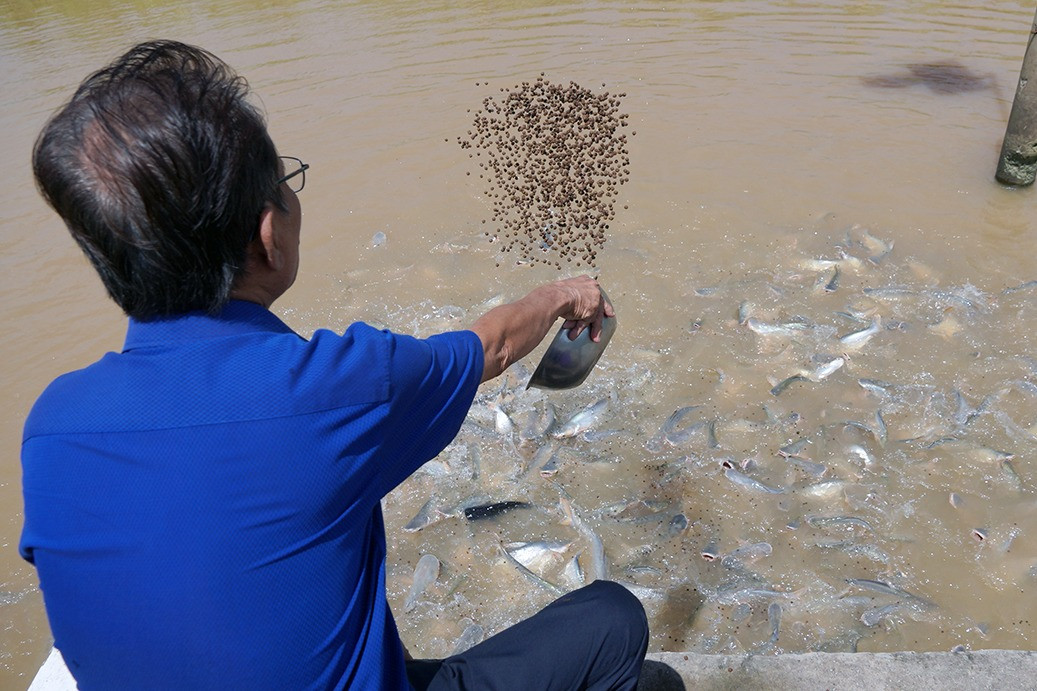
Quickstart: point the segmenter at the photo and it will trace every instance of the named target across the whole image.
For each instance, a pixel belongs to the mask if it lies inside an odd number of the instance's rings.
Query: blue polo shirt
[[[484,368],[480,338],[466,330],[420,340],[356,323],[343,334],[322,330],[306,341],[260,305],[234,300],[218,316],[196,313],[148,322],[130,321],[124,350],[55,380],[38,399],[25,424],[22,451],[25,521],[19,551],[36,566],[55,643],[82,689],[279,689],[334,688],[392,689],[408,687],[399,636],[385,597],[385,537],[379,500],[453,439],[471,405]]]

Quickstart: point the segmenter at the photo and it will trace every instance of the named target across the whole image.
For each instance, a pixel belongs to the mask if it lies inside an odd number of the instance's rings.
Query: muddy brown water
[[[522,390],[539,350],[506,381],[486,385],[456,443],[386,499],[390,593],[405,641],[419,655],[446,655],[470,622],[490,633],[545,604],[553,595],[501,557],[498,543],[552,538],[573,544],[540,574],[559,589],[574,587],[562,568],[574,556],[590,571],[593,539],[564,522],[559,487],[603,546],[609,575],[636,588],[653,620],[652,650],[738,651],[1032,649],[1037,639],[1037,347],[1035,191],[1000,187],[992,176],[1033,12],[1032,3],[747,2],[623,3],[325,3],[17,2],[0,5],[0,78],[5,96],[0,135],[8,164],[2,194],[3,401],[0,428],[7,459],[0,465],[1,687],[25,688],[52,644],[34,573],[16,554],[21,514],[18,450],[22,422],[37,393],[54,377],[121,346],[125,321],[33,187],[27,162],[32,141],[47,116],[86,74],[138,40],[167,36],[209,47],[248,77],[261,98],[278,148],[311,164],[305,191],[301,278],[274,309],[301,333],[361,320],[421,335],[466,326],[486,307],[560,274],[552,266],[518,266],[482,236],[491,207],[458,140],[485,96],[538,76],[621,94],[630,125],[630,181],[619,189],[614,220],[594,269],[616,304],[620,326],[597,369],[580,389],[549,393]],[[467,501],[523,500],[534,506],[475,523],[451,515],[416,533],[401,530],[430,497],[451,513]],[[611,402],[589,437],[554,440],[530,424],[552,406],[563,419],[603,397]],[[404,613],[414,567],[425,552],[442,561],[439,579]],[[722,556],[759,541],[772,545],[770,555],[745,563],[699,556],[711,546]],[[559,446],[557,474],[519,473],[548,442]],[[723,462],[782,493],[769,494],[734,483],[724,472]],[[696,404],[667,441],[657,435],[672,412]],[[494,406],[517,425],[511,439],[494,430]],[[804,458],[785,459],[778,448],[807,437]],[[863,344],[841,338],[874,322],[879,330]],[[901,590],[879,593],[854,579],[880,580]],[[766,612],[782,607],[776,642]],[[801,371],[804,375],[775,395],[771,388]],[[839,356],[844,362],[830,375],[817,374]]]

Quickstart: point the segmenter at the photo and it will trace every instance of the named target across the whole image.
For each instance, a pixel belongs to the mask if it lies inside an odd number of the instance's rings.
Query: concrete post
[[[1031,185],[1037,176],[1037,50],[1035,38],[1037,34],[1037,14],[1034,23],[1024,56],[1018,85],[1007,127],[995,178],[1002,183],[1014,185]]]

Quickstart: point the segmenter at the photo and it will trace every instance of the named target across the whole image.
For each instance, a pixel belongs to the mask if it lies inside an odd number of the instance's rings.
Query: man
[[[260,689],[345,688],[633,688],[649,640],[644,612],[637,600],[615,583],[598,582],[562,597],[538,614],[456,657],[407,663],[385,593],[385,538],[379,500],[452,440],[480,385],[532,350],[559,317],[596,338],[604,316],[613,314],[592,278],[580,277],[541,286],[519,301],[493,309],[466,330],[420,340],[354,323],[343,335],[321,329],[305,341],[267,309],[293,284],[299,265],[300,202],[307,166],[297,159],[279,156],[241,78],[205,50],[160,40],[138,46],[86,80],[46,126],[36,144],[32,162],[40,191],[61,217],[130,321],[124,350],[55,380],[39,398],[26,423],[22,449],[25,520],[20,553],[36,565],[56,645],[81,688]]]

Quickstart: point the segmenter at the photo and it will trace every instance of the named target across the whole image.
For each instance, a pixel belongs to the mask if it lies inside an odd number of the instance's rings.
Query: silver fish
[[[846,489],[848,482],[840,479],[833,479],[808,485],[797,490],[796,493],[802,495],[816,498],[829,499],[833,498],[841,493]]]
[[[884,241],[872,235],[865,229],[861,239],[862,245],[872,254],[868,258],[869,262],[876,265],[880,264],[882,260],[892,252],[895,241]]]
[[[780,488],[771,487],[732,468],[724,468],[724,475],[733,482],[747,489],[772,494],[780,494],[786,491]]]
[[[450,514],[443,512],[438,503],[438,498],[432,498],[425,503],[418,512],[402,529],[406,532],[416,532],[440,520],[449,516]]]
[[[593,427],[599,420],[609,405],[609,398],[605,397],[590,405],[576,413],[551,434],[555,438],[565,438],[575,436]]]
[[[876,315],[869,327],[845,335],[839,338],[840,343],[845,347],[855,349],[862,347],[876,334],[881,330],[881,317]]]
[[[750,330],[759,335],[766,336],[773,336],[792,337],[803,333],[812,328],[809,324],[801,322],[769,323],[753,318],[748,318],[745,323]]]
[[[809,382],[810,380],[808,377],[800,374],[795,374],[781,381],[770,389],[770,393],[775,396],[779,396],[783,392],[793,383],[799,381]]]
[[[670,538],[680,534],[686,531],[689,525],[687,517],[682,513],[678,513],[672,517],[667,526],[664,535],[666,538]]]
[[[770,644],[776,644],[779,637],[782,608],[779,602],[771,602],[768,606],[767,613],[768,619],[771,629],[771,635],[769,641]]]
[[[726,567],[731,568],[735,568],[747,563],[751,563],[761,558],[768,556],[772,553],[772,548],[770,544],[765,541],[742,546],[733,550],[721,559],[721,564]]]
[[[594,531],[589,528],[572,506],[564,490],[559,487],[560,493],[559,502],[563,512],[572,526],[585,537],[590,547],[590,566],[588,575],[590,583],[598,579],[604,580],[608,578],[608,565],[602,541]]]
[[[414,609],[419,599],[428,587],[438,579],[440,568],[440,561],[433,554],[425,554],[419,560],[415,568],[412,584],[404,604],[404,611],[408,612]]]
[[[831,278],[823,287],[823,292],[834,292],[838,288],[840,276],[840,270],[838,265],[835,265]]]
[[[706,426],[707,432],[707,447],[715,449],[720,448],[720,444],[717,438],[716,431],[716,426],[717,422],[715,419],[709,421]]]
[[[846,579],[847,583],[853,586],[892,596],[908,599],[927,608],[936,607],[935,603],[928,599],[914,594],[904,590],[885,582],[871,579]]]
[[[802,458],[804,457],[800,455],[807,445],[811,444],[813,442],[808,438],[802,438],[798,440],[785,445],[779,448],[778,454],[784,458],[797,457]]]
[[[752,303],[746,300],[740,303],[737,312],[737,320],[740,325],[745,325],[749,318],[752,311],[755,307]]]
[[[503,545],[508,554],[521,564],[532,571],[542,573],[554,563],[560,561],[565,551],[570,547],[572,543],[558,540],[540,540],[525,542],[511,542]]]
[[[1006,458],[1001,460],[1000,466],[1003,473],[1013,485],[1017,491],[1024,493],[1025,489],[1022,481],[1010,459]]]
[[[903,606],[903,603],[897,602],[871,608],[863,612],[860,617],[860,621],[866,626],[871,627],[875,626],[880,623],[882,619],[888,616],[898,609]]]
[[[485,631],[482,626],[473,622],[467,625],[455,643],[451,655],[455,655],[463,652],[480,643],[485,637]]]
[[[869,531],[874,532],[873,526],[867,520],[854,516],[824,516],[812,515],[806,517],[806,521],[811,525],[815,527],[823,527],[834,526],[838,527],[847,526],[861,527]]]
[[[656,452],[662,449],[664,442],[675,445],[683,443],[706,422],[699,421],[679,431],[677,429],[678,425],[691,413],[701,408],[701,405],[691,405],[679,408],[673,412],[663,424],[658,432],[645,444],[650,451]]]
[[[844,357],[835,357],[819,366],[814,370],[804,374],[811,380],[817,382],[822,381],[842,367],[846,361]]]
[[[753,587],[735,587],[722,588],[713,599],[720,604],[737,604],[757,600],[790,597],[794,593],[779,591],[767,588]]]
[[[858,379],[858,383],[861,387],[870,392],[881,397],[889,395],[892,384],[878,380],[866,378]]]
[[[493,405],[492,408],[495,418],[495,429],[498,435],[510,438],[512,436],[515,426],[510,416],[497,405]]]
[[[524,576],[533,583],[542,588],[555,595],[559,596],[564,593],[559,587],[551,583],[526,567],[511,555],[502,543],[498,543],[500,552],[505,558],[510,563]]]
[[[808,474],[815,477],[821,477],[827,472],[828,468],[823,464],[799,457],[792,456],[788,456],[784,459],[789,463],[799,468]]]
[[[579,587],[585,584],[585,579],[583,571],[578,559],[579,553],[570,559],[563,571],[563,576],[569,583],[575,587]]]
[[[870,453],[863,446],[856,444],[849,446],[848,450],[859,458],[862,464],[866,468],[871,468],[875,463],[874,459]]]

